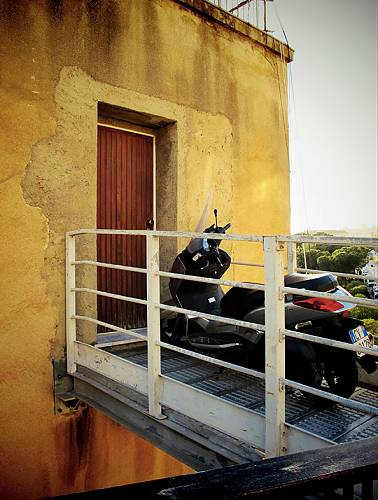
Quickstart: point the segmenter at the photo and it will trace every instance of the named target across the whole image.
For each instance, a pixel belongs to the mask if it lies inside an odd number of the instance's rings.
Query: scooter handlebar
[[[230,222],[223,227],[217,226],[219,227],[215,227],[215,226],[213,223],[210,227],[206,228],[204,232],[206,233],[210,233],[225,234],[225,233],[231,226]]]

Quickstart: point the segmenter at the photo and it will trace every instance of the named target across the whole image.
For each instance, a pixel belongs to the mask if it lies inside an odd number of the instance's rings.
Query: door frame
[[[153,143],[153,194],[152,192],[153,198],[153,230],[156,230],[157,225],[156,216],[157,215],[156,210],[156,136],[152,132],[146,132],[142,131],[137,128],[133,129],[131,125],[127,124],[127,126],[122,126],[105,123],[101,121],[97,121],[97,127],[100,126],[117,130],[128,132],[145,136],[152,137]]]

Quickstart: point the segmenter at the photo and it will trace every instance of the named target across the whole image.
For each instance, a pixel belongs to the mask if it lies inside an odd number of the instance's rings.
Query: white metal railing
[[[122,333],[126,333],[138,339],[146,340],[145,336],[135,331],[116,326],[85,315],[78,315],[76,311],[76,293],[88,293],[134,303],[147,305],[147,343],[148,347],[147,390],[150,414],[156,418],[164,418],[161,408],[162,394],[166,377],[161,375],[161,363],[160,348],[164,348],[265,380],[265,448],[267,456],[277,456],[285,453],[285,433],[288,426],[285,422],[285,385],[343,404],[348,407],[378,415],[378,409],[367,404],[337,396],[324,391],[303,385],[285,378],[285,336],[347,350],[371,354],[377,356],[377,350],[314,336],[285,328],[285,295],[295,295],[326,298],[334,301],[340,300],[340,296],[284,286],[284,261],[287,256],[287,266],[289,273],[296,271],[295,245],[306,241],[340,244],[354,244],[372,246],[377,240],[357,238],[320,238],[277,236],[231,235],[186,232],[85,229],[67,233],[66,238],[66,311],[67,373],[76,374],[79,352],[77,348],[84,345],[76,339],[77,321],[87,321]],[[236,241],[245,241],[263,244],[264,256],[265,285],[228,280],[197,277],[160,271],[159,266],[159,240],[163,237],[209,238]],[[160,340],[160,310],[167,310],[254,329],[265,333],[265,373],[236,365],[166,343]],[[265,291],[265,325],[208,314],[160,303],[160,277],[173,278]],[[76,260],[75,239],[83,234],[128,235],[142,235],[146,237],[147,265],[145,269],[88,260]],[[147,275],[147,299],[140,299],[101,291],[85,287],[76,287],[75,267],[85,265],[143,273]],[[343,301],[370,307],[378,307],[378,300],[342,296]],[[82,352],[83,357],[95,355],[100,350],[92,347]],[[247,265],[259,267],[263,264],[251,264],[234,261],[234,265]],[[135,382],[135,387],[143,387],[143,382]]]

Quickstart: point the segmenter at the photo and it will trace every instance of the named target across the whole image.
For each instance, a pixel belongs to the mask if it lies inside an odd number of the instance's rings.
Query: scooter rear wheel
[[[315,349],[310,343],[293,339],[287,339],[286,344],[286,377],[301,384],[316,388],[320,388],[322,380],[322,368],[318,361]],[[304,395],[309,395],[309,392]]]

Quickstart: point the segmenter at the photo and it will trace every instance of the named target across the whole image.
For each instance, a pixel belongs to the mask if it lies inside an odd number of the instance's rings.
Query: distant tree
[[[333,262],[332,257],[328,252],[319,256],[317,260],[318,268],[318,269],[322,270],[326,270],[331,271],[333,266]]]
[[[323,243],[319,244],[315,244],[317,249],[318,248],[324,252],[329,252],[327,253],[331,254],[336,250],[342,247],[340,246],[342,245],[337,245],[326,243]],[[329,233],[323,232],[315,232],[311,234],[315,237],[332,237],[333,235]]]
[[[330,233],[325,232],[321,231],[317,231],[310,234],[313,236],[318,237],[331,237],[334,236]]]
[[[316,244],[297,245],[297,259],[298,267],[305,268],[305,260],[307,264],[307,268],[324,270],[354,274],[356,268],[364,266],[367,260],[368,248],[356,246],[350,247],[333,247],[329,245]]]
[[[365,248],[361,247],[354,246],[352,247],[342,247],[336,250],[332,253],[332,257],[334,269],[340,272],[349,273],[354,273],[356,268],[365,265],[367,255],[369,250]]]
[[[301,245],[297,245],[297,266],[301,268],[305,268],[304,257],[303,253],[303,249]]]
[[[321,251],[315,248],[314,249],[310,249],[306,254],[307,267],[311,269],[316,269],[317,264],[317,260],[321,253]]]
[[[324,267],[319,267],[319,258],[323,256],[330,256],[329,252],[322,250],[324,249],[314,248],[305,249],[306,259],[304,257],[304,253],[303,248],[298,248],[297,255],[297,263],[298,267],[304,268],[306,267],[305,263],[307,264],[307,268],[312,269],[327,269]]]

